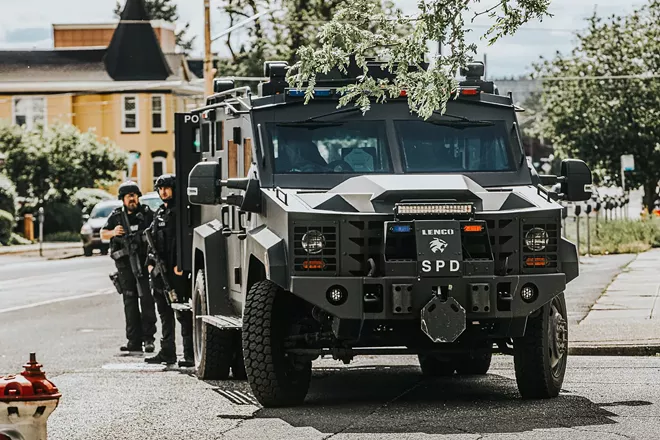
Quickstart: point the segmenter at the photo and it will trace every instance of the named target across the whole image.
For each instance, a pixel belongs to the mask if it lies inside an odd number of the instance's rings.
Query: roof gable
[[[156,35],[151,25],[144,6],[143,0],[128,0],[122,12],[120,21],[114,33],[104,58],[104,63],[108,74],[116,81],[156,80],[166,80],[172,72],[162,51]]]

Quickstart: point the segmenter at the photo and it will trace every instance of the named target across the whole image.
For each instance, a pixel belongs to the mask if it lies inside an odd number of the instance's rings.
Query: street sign
[[[621,162],[622,170],[625,171],[634,171],[635,169],[635,165],[634,156],[632,155],[622,155],[621,158]]]

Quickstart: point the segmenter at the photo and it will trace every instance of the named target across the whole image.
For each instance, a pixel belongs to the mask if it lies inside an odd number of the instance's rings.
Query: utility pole
[[[210,0],[204,0],[204,6],[205,28],[204,34],[205,40],[204,74],[205,88],[205,97],[210,96],[213,92],[213,63],[211,47],[211,33],[210,10]]]

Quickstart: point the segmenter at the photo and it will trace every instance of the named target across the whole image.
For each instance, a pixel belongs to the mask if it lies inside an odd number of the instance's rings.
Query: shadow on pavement
[[[555,399],[523,401],[518,393],[515,380],[496,375],[429,379],[423,378],[418,367],[380,366],[356,368],[315,369],[311,387],[303,406],[292,408],[262,408],[254,414],[254,418],[278,418],[295,427],[311,427],[323,433],[404,433],[419,432],[431,434],[490,433],[509,433],[554,428],[615,424],[611,418],[615,414],[603,409],[584,397],[563,393]],[[233,387],[249,387],[245,381],[235,382]],[[647,404],[644,402],[629,402],[633,405]]]

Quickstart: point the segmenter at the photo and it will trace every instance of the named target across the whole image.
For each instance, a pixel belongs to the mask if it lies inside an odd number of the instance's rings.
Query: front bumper
[[[443,301],[452,298],[465,310],[466,319],[471,320],[526,317],[565,290],[566,280],[564,273],[553,274],[500,276],[477,276],[424,278],[396,277],[371,278],[365,277],[291,277],[290,290],[293,294],[341,319],[376,320],[413,320],[420,319],[421,310],[433,299],[440,296]],[[347,293],[346,301],[339,305],[333,305],[328,299],[326,292],[333,286],[342,286]],[[534,285],[537,297],[531,302],[524,301],[521,296],[521,289],[527,285]]]

